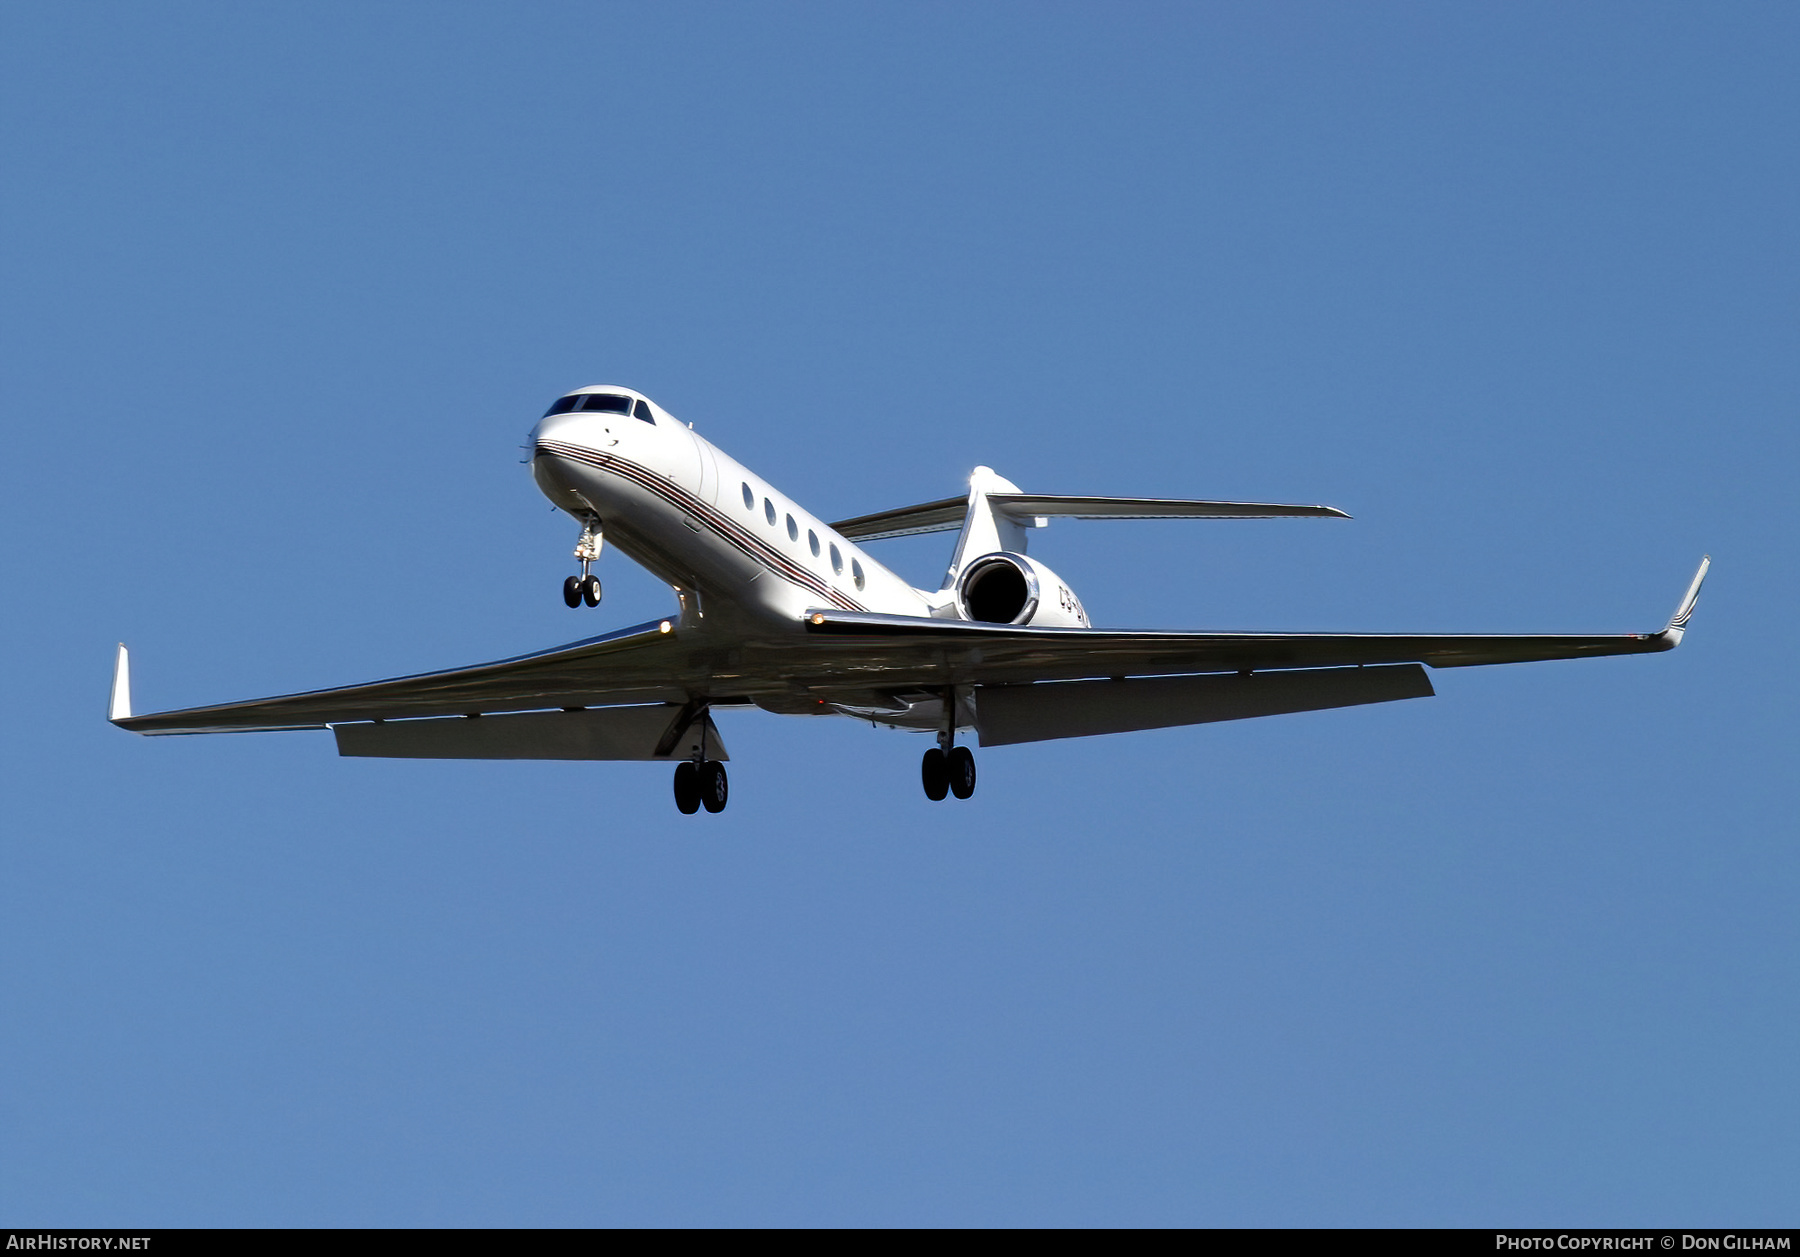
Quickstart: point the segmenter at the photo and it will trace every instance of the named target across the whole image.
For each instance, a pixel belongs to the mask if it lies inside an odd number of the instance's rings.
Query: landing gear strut
[[[674,772],[673,787],[676,804],[681,813],[691,815],[703,805],[710,814],[723,811],[729,799],[729,778],[722,763],[708,759],[707,732],[710,720],[704,700],[691,700],[668,730],[656,753],[667,754],[695,720],[700,721],[700,738],[693,758],[677,764]]]
[[[590,516],[585,519],[582,533],[573,553],[581,565],[581,576],[569,576],[563,584],[563,597],[567,607],[576,608],[584,602],[590,607],[598,606],[602,598],[601,582],[590,571],[591,565],[598,560],[603,543],[598,517]]]
[[[926,750],[921,765],[921,781],[928,799],[939,802],[952,792],[959,799],[969,799],[974,793],[977,774],[972,752],[965,746],[954,745],[954,727],[938,732],[939,746]],[[946,700],[947,722],[954,719],[951,700]]]

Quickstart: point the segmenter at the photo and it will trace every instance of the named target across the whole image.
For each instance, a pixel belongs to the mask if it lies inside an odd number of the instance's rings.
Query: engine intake
[[[974,559],[964,569],[956,583],[956,604],[959,615],[968,620],[994,624],[1087,626],[1085,613],[1076,597],[1053,571],[1019,553],[997,552]]]
[[[958,583],[959,609],[967,619],[995,623],[1027,623],[1037,604],[1039,593],[1034,573],[1005,553],[985,556],[969,566]]]

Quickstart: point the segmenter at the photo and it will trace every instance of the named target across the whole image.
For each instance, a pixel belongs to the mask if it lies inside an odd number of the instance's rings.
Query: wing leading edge
[[[142,734],[184,734],[318,729],[342,722],[479,714],[575,707],[684,702],[690,697],[682,679],[691,666],[671,621],[663,620],[536,653],[485,664],[283,696],[141,715],[131,714],[126,652],[120,646],[110,710],[112,724]]]
[[[1660,633],[1603,635],[1435,635],[1311,633],[1127,632],[1088,629],[1019,627],[821,609],[808,614],[805,625],[813,635],[837,638],[855,654],[859,642],[869,662],[952,673],[959,684],[1001,684],[1093,678],[1421,663],[1440,668],[1661,652],[1679,645],[1711,562],[1704,559],[1673,617]]]

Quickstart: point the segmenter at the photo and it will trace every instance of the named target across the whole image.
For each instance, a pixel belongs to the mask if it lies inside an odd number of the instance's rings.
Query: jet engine
[[[981,556],[965,566],[955,585],[956,610],[965,619],[987,623],[1068,627],[1089,627],[1089,621],[1079,600],[1060,577],[1044,565],[1021,554],[1003,551]]]

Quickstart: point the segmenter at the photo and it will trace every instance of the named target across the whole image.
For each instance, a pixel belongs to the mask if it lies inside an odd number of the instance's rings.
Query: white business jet
[[[1432,696],[1424,664],[1437,668],[1665,651],[1680,643],[1710,561],[1703,561],[1674,616],[1660,633],[1593,636],[1148,632],[1096,629],[1069,585],[1027,551],[1027,532],[1054,517],[1105,519],[1348,517],[1329,506],[1027,494],[985,467],[975,469],[966,495],[831,523],[820,520],[636,391],[593,385],[559,398],[533,430],[527,450],[539,489],[582,526],[563,600],[572,608],[601,602],[601,585],[592,570],[606,541],[673,587],[680,610],[668,618],[499,662],[299,694],[144,715],[131,712],[127,650],[119,647],[109,716],[115,725],[147,735],[330,728],[341,755],[409,758],[673,761],[675,802],[683,813],[722,811],[728,799],[725,749],[711,711],[745,705],[790,715],[839,715],[936,735],[920,770],[928,798],[971,797],[976,761],[957,735],[972,730],[982,746],[1140,730]],[[950,567],[937,591],[914,589],[862,548],[880,539],[959,529]]]

